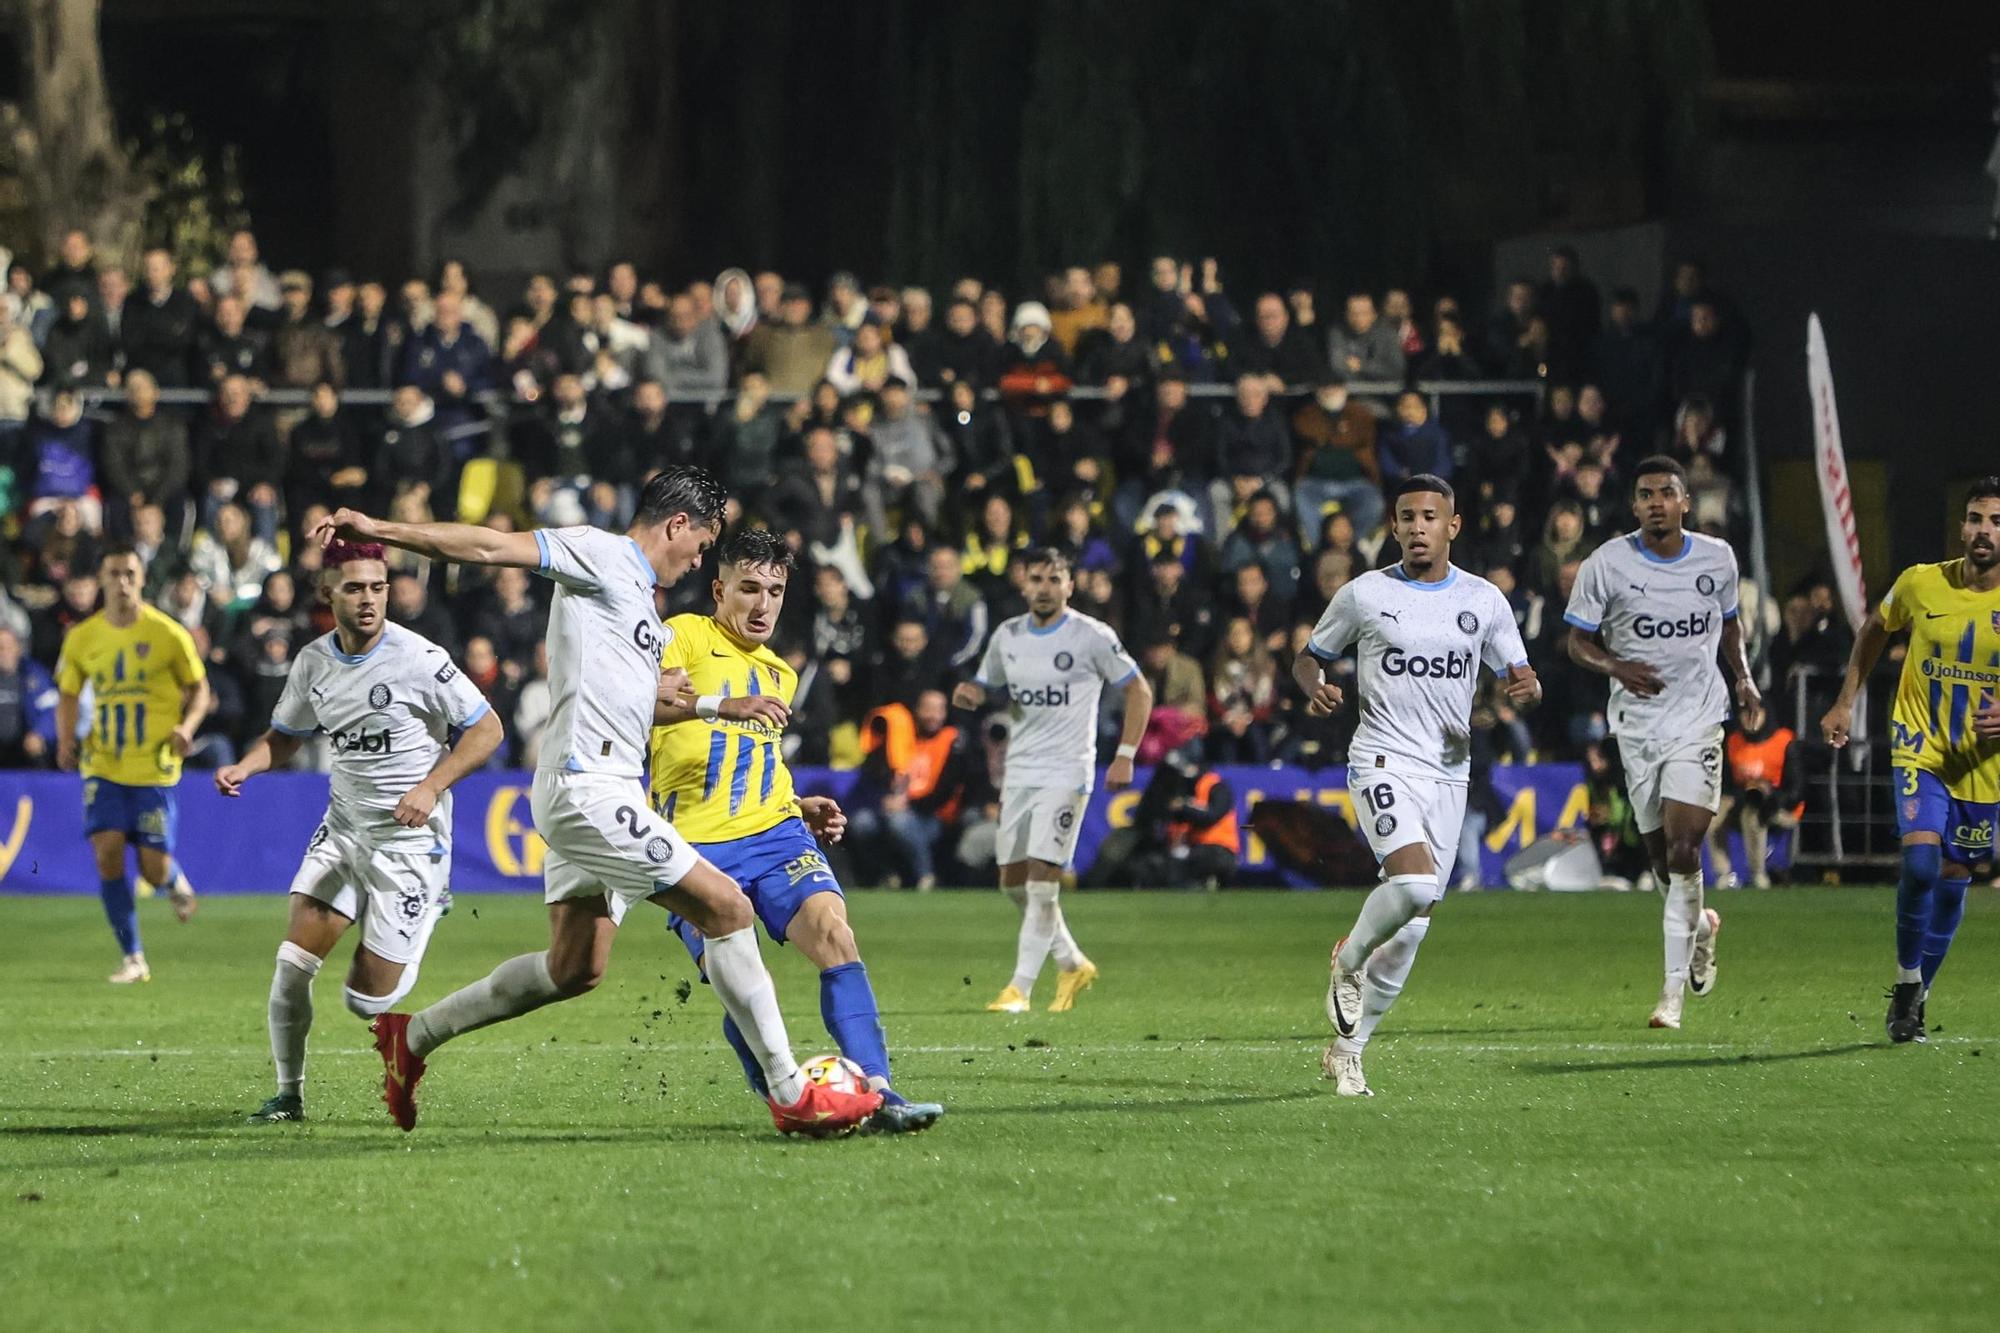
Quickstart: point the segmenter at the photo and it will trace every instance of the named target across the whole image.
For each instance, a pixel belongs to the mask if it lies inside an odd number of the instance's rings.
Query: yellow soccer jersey
[[[2000,696],[2000,591],[1980,592],[1964,586],[1962,559],[1910,567],[1900,576],[1879,607],[1884,624],[1891,630],[1909,629],[1910,641],[1891,715],[1892,764],[1935,773],[1953,798],[1978,803],[2000,802],[2000,742],[1979,741],[1972,732],[1972,716],[1989,696]]]
[[[205,667],[188,632],[175,620],[152,606],[143,606],[132,626],[115,628],[100,611],[73,627],[64,639],[56,674],[60,691],[80,695],[86,682],[91,685],[94,705],[91,730],[80,749],[81,776],[129,786],[162,787],[177,784],[183,763],[169,743],[170,733],[182,723],[182,688],[205,678]]]
[[[799,812],[792,779],[780,753],[781,729],[761,721],[690,721],[653,730],[651,749],[652,796],[655,807],[693,844],[723,842],[764,832]],[[774,696],[789,706],[797,685],[796,672],[766,645],[748,645],[736,639],[712,617],[687,613],[670,619],[661,665],[686,669],[697,696]]]

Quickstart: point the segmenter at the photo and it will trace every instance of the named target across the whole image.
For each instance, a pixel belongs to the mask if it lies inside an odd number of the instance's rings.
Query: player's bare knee
[[[550,953],[548,960],[550,978],[558,993],[565,998],[574,998],[588,993],[600,986],[605,974],[604,966],[594,958],[587,955],[566,958]]]

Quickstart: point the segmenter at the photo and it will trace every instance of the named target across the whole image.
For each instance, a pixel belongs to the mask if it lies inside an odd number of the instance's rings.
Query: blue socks
[[[131,955],[141,952],[140,934],[135,892],[129,874],[100,879],[100,896],[107,919],[124,955]]]
[[[822,1020],[842,1053],[872,1078],[890,1079],[890,1069],[885,1032],[864,963],[855,961],[822,971],[820,978]]]
[[[1928,991],[1939,970],[1962,918],[1970,879],[1939,879],[1932,894],[1928,924],[1922,947],[1921,972],[1924,985]]]
[[[1932,897],[1941,873],[1942,848],[1934,844],[1914,844],[1903,847],[1902,873],[1897,886],[1896,923],[1896,948],[1899,967],[1907,971],[1919,969],[1924,956],[1926,937],[1932,928]],[[1962,908],[1963,891],[1961,887],[1960,904]]]
[[[724,1035],[739,1059],[752,1090],[761,1098],[769,1100],[769,1085],[762,1068],[733,1018],[725,1015],[722,1026]]]

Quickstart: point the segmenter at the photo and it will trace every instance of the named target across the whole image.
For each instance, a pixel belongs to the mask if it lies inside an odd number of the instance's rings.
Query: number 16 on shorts
[[[1440,782],[1379,770],[1349,769],[1349,789],[1357,823],[1379,863],[1404,846],[1428,843],[1440,879],[1448,878],[1455,861],[1468,788],[1460,784]]]

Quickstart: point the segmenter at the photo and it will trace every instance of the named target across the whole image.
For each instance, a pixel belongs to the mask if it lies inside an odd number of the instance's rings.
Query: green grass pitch
[[[1880,1029],[1893,908],[1882,889],[1722,894],[1721,983],[1677,1035],[1644,1028],[1659,976],[1658,899],[1638,895],[1454,897],[1443,906],[1402,1002],[1368,1054],[1376,1099],[1341,1102],[1318,1077],[1326,951],[1358,906],[1357,894],[1073,897],[1069,920],[1105,975],[1071,1015],[982,1013],[1011,968],[1015,914],[998,894],[857,895],[853,910],[909,1093],[949,1104],[941,1126],[911,1140],[782,1141],[742,1089],[714,1004],[652,908],[634,913],[599,993],[460,1040],[432,1064],[416,1134],[395,1132],[377,1102],[378,1063],[339,996],[345,948],[320,977],[306,1125],[248,1127],[240,1118],[269,1092],[264,1001],[283,910],[277,899],[213,899],[188,928],[145,905],[153,984],[121,991],[104,985],[114,951],[91,899],[0,901],[0,1325],[12,1328],[940,1329],[1990,1329],[2000,1281],[2000,901],[1979,890],[1935,999],[1930,1046],[1888,1049]],[[543,909],[530,897],[464,897],[439,932],[414,1000],[424,1002],[543,941]],[[800,1056],[828,1049],[809,967],[767,945]]]

